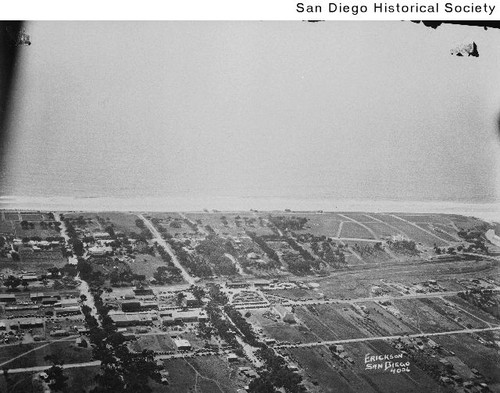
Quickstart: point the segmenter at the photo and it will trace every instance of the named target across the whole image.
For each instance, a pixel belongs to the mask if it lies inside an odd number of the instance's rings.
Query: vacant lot
[[[68,377],[67,384],[68,387],[66,391],[73,393],[83,393],[92,390],[94,386],[94,378],[100,371],[100,367],[84,367],[80,368],[64,369],[64,375]],[[0,392],[18,393],[39,392],[34,388],[33,379],[39,374],[31,372],[25,372],[23,373],[9,374],[10,383],[7,390],[6,378],[0,378]],[[50,368],[48,364],[47,369]]]
[[[237,371],[237,365],[231,366],[224,360],[218,357],[210,356],[211,357],[164,360],[165,369],[168,373],[169,385],[156,385],[154,391],[157,392],[168,392],[177,393],[198,391],[203,392],[211,392],[234,393],[237,389],[242,387],[246,384],[241,378]]]
[[[463,329],[463,326],[454,321],[452,316],[446,314],[437,300],[423,299],[407,299],[403,300],[394,300],[394,305],[405,315],[411,319],[411,324],[421,331],[425,333],[458,330]]]
[[[389,223],[393,227],[397,228],[403,235],[416,242],[431,247],[435,244],[438,246],[445,246],[449,243],[425,232],[424,230],[420,229],[414,225],[404,222],[390,215],[379,215],[378,218],[385,222]]]
[[[147,279],[153,277],[153,275],[157,270],[158,267],[163,266],[167,266],[166,262],[165,262],[158,256],[154,256],[147,254],[137,254],[135,259],[129,263],[131,270],[134,274],[145,275]]]
[[[342,225],[341,237],[352,238],[374,239],[374,237],[367,229],[356,223],[349,221],[348,222],[344,222],[343,227]]]
[[[310,233],[316,236],[320,236],[323,235],[329,237],[333,237],[337,236],[338,230],[341,222],[346,220],[345,219],[335,214],[328,213],[320,214],[310,214],[302,213],[297,215],[308,219],[303,230],[296,230],[293,232],[300,233]]]
[[[496,348],[486,347],[473,338],[472,335],[466,334],[460,334],[458,335],[446,335],[433,337],[434,341],[442,345],[445,349],[453,351],[457,357],[471,368],[475,368],[482,374],[492,379],[492,380],[497,386],[495,391],[498,391],[500,386],[500,355]]]
[[[169,335],[165,334],[159,335],[137,335],[137,339],[130,344],[130,347],[133,351],[140,352],[145,349],[151,350],[157,352],[172,351],[176,348],[172,340]]]
[[[343,315],[343,306],[331,304],[321,304],[313,306],[296,307],[296,312],[302,322],[311,329],[311,331],[323,340],[333,340],[366,337],[366,333],[361,331]]]
[[[5,346],[0,347],[0,363],[10,368],[21,368],[47,365],[50,366],[50,362],[45,362],[44,357],[48,355],[55,355],[64,363],[75,363],[91,361],[92,355],[91,349],[87,348],[81,348],[75,345],[75,338],[67,341],[63,341],[48,343],[38,343],[17,345]]]

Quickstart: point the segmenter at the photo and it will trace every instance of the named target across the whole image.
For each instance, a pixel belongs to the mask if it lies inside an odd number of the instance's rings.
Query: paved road
[[[180,270],[183,277],[185,281],[192,285],[196,284],[195,278],[191,277],[181,264],[177,258],[174,252],[171,248],[169,244],[163,239],[161,235],[150,221],[145,218],[142,214],[138,214],[138,217],[143,220],[146,225],[153,235],[155,241],[164,248],[168,252],[171,257],[173,264]]]

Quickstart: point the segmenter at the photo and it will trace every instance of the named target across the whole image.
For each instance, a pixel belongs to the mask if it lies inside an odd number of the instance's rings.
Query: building
[[[141,310],[141,303],[138,301],[126,301],[128,302],[124,302],[121,304],[121,308],[123,312],[137,312]]]
[[[239,358],[236,354],[232,353],[229,353],[227,357],[228,362],[236,362],[240,359]]]
[[[229,288],[244,288],[249,286],[249,284],[245,282],[241,281],[234,281],[232,282],[226,282],[226,287]]]
[[[283,321],[289,323],[296,323],[296,321],[293,313],[292,312],[287,310],[284,306],[278,304],[274,306],[275,311],[278,313]]]
[[[81,312],[81,310],[79,306],[72,306],[70,307],[66,307],[59,309],[57,309],[55,310],[56,316],[60,316],[79,315]]]
[[[27,319],[22,319],[18,320],[18,323],[14,324],[11,325],[11,329],[16,329],[18,325],[19,329],[28,329],[42,327],[44,326],[44,322],[42,318],[25,318]]]
[[[183,305],[186,307],[198,307],[200,304],[199,300],[190,292],[186,292],[183,301]]]
[[[148,288],[140,287],[136,287],[133,291],[136,296],[145,296],[152,295],[154,294],[152,289]]]
[[[16,302],[16,298],[14,294],[8,294],[2,293],[4,294],[0,294],[0,302],[5,303],[14,303]]]
[[[137,326],[140,325],[152,325],[152,317],[148,314],[143,314],[135,313],[133,314],[111,314],[110,316],[113,321],[117,327]]]
[[[30,282],[39,280],[38,276],[34,275],[30,275],[26,274],[21,276],[21,279],[25,281],[29,281]]]
[[[194,310],[180,311],[174,310],[171,315],[173,318],[175,322],[195,322],[204,321],[208,320],[207,314],[202,310],[200,309],[196,309]]]
[[[88,249],[88,253],[90,256],[97,257],[102,257],[113,254],[113,250],[112,248],[108,246],[104,247],[95,246]]]
[[[107,232],[95,232],[97,233],[93,233],[92,236],[94,239],[99,240],[111,239],[111,237],[109,233]]]
[[[59,330],[51,331],[50,334],[51,336],[56,337],[60,337],[69,336],[69,332],[67,330],[61,329]]]
[[[192,347],[189,341],[184,339],[174,339],[174,345],[175,343],[177,349],[180,350],[190,350]]]

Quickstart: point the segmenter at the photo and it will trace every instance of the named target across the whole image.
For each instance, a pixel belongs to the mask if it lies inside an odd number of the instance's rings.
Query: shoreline
[[[161,198],[157,197],[139,198],[83,197],[40,197],[0,196],[0,209],[9,210],[34,210],[95,212],[103,211],[140,212],[202,212],[206,209],[227,212],[238,212],[254,210],[263,211],[283,211],[288,208],[293,212],[361,212],[384,213],[455,214],[475,217],[488,221],[495,221],[500,222],[500,203],[471,203],[448,201],[407,201],[385,200],[338,200],[314,198],[310,199],[288,198],[269,198],[211,197],[207,198],[195,197],[186,198],[176,197]]]

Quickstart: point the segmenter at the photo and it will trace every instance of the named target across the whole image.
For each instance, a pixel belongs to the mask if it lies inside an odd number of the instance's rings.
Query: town
[[[500,392],[500,314],[499,301],[500,225],[461,215],[401,213],[274,211],[222,212],[208,209],[200,212],[79,212],[2,210],[0,214],[0,359],[3,372],[0,387],[1,392],[403,392]]]

